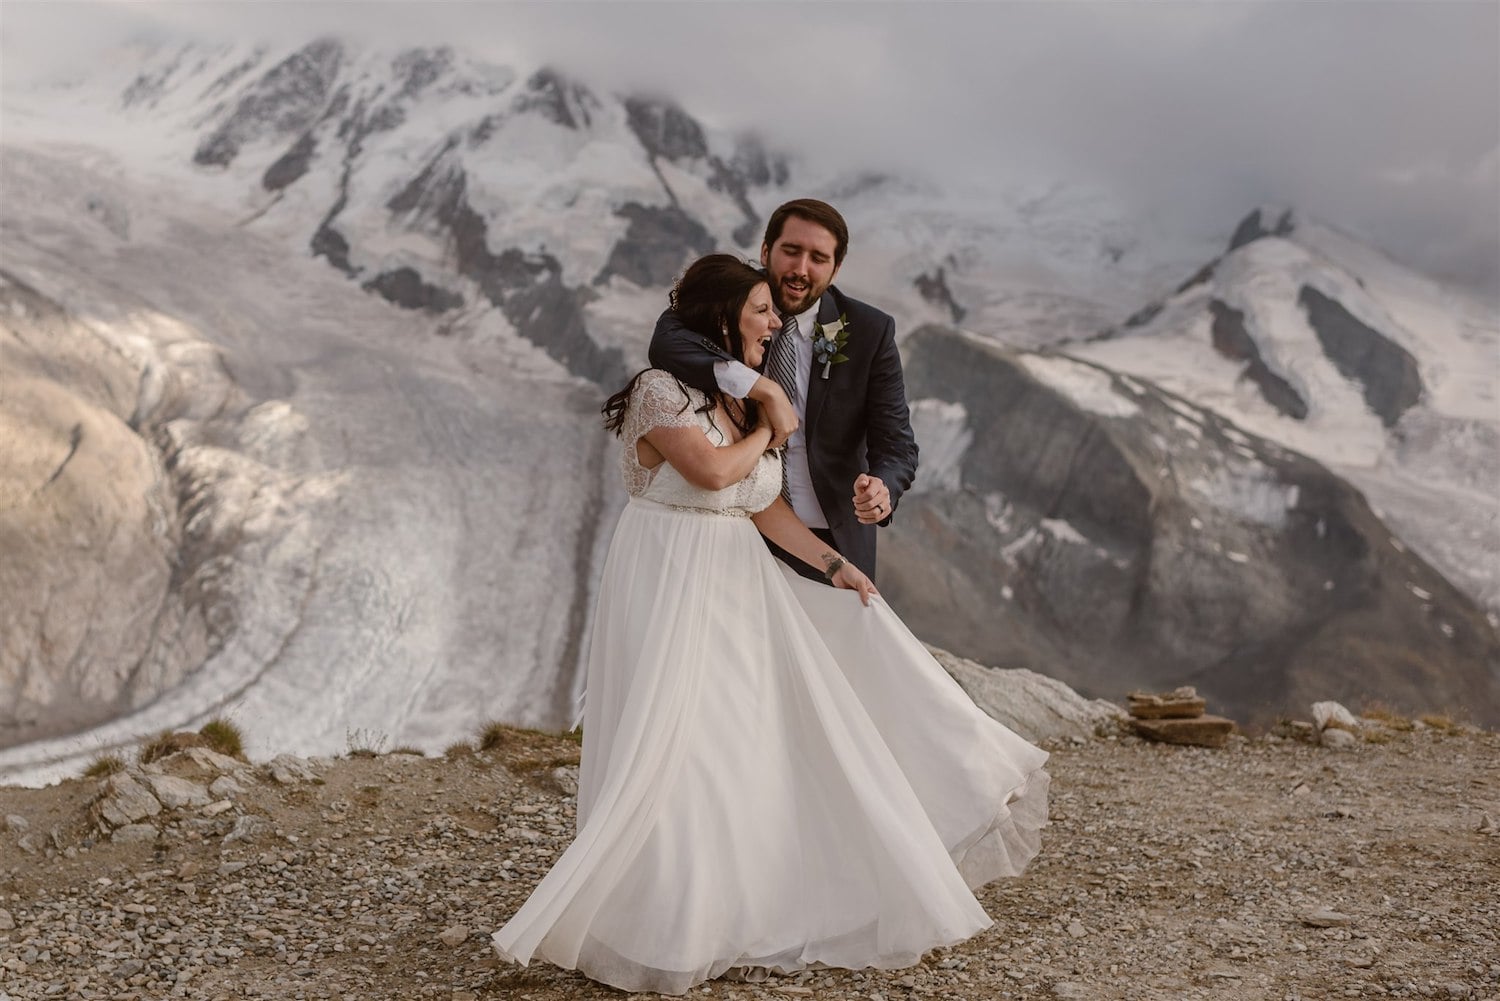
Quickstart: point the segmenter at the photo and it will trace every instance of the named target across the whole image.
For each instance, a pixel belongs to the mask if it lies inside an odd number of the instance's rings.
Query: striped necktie
[[[794,408],[798,401],[798,382],[796,370],[798,324],[796,315],[790,315],[784,318],[779,333],[771,346],[767,366],[767,373],[782,387]]]
[[[796,315],[784,316],[779,333],[771,345],[766,367],[768,375],[783,388],[789,401],[796,407],[798,400],[798,381],[796,371],[798,324]],[[785,451],[783,459],[781,495],[790,505],[791,501],[785,461]]]

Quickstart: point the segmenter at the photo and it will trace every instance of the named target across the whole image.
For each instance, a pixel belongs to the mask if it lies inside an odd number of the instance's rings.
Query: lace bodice
[[[717,448],[731,443],[730,436],[708,419],[708,414],[696,412],[708,400],[703,393],[684,385],[666,371],[652,369],[642,375],[630,397],[621,431],[621,469],[627,493],[670,506],[721,513],[755,513],[772,504],[781,489],[781,459],[772,455],[763,456],[748,477],[722,490],[707,490],[690,484],[666,461],[651,469],[640,466],[636,445],[640,437],[656,427],[699,427]]]

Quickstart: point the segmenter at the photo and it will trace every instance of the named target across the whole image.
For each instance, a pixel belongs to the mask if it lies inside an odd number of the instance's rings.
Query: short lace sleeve
[[[637,381],[629,399],[621,431],[621,470],[627,491],[634,497],[643,494],[654,478],[654,473],[666,464],[648,470],[638,463],[637,441],[655,427],[702,427],[696,411],[702,400],[666,371],[652,369],[645,372]]]
[[[626,437],[631,443],[651,430],[660,427],[699,427],[695,402],[687,389],[673,376],[665,371],[652,369],[644,373],[638,381],[628,404]]]

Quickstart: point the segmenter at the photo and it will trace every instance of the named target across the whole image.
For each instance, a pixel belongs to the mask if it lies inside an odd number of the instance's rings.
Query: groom
[[[768,222],[759,258],[784,325],[766,353],[765,374],[754,371],[681,325],[670,309],[659,318],[649,349],[650,362],[704,392],[719,390],[737,399],[753,398],[765,409],[773,429],[773,446],[786,442],[787,495],[799,519],[874,580],[876,564],[876,525],[888,525],[901,496],[914,480],[918,451],[911,428],[892,317],[844,294],[831,285],[847,252],[848,230],[843,218],[832,206],[814,199],[798,199],[779,206]],[[822,573],[771,545],[773,552],[805,577],[822,581]]]

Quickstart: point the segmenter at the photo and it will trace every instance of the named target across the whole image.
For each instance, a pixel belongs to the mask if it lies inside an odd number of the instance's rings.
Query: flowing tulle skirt
[[[789,971],[812,965],[893,968],[914,964],[929,949],[965,939],[991,923],[970,890],[996,877],[1018,874],[1036,852],[1046,813],[1046,754],[978,710],[885,604],[802,580],[771,557],[748,518],[683,511],[634,498],[622,514],[605,565],[589,660],[576,839],[493,942],[501,956],[524,964],[538,957],[623,989],[678,994],[735,966]]]

